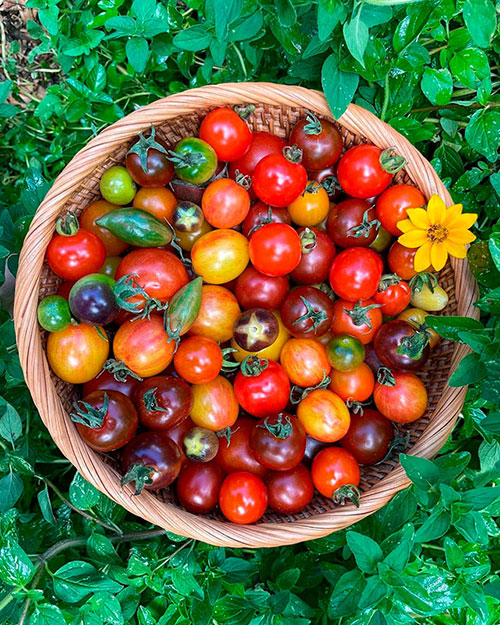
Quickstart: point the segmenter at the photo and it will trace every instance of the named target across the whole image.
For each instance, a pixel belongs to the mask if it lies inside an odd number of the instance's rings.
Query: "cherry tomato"
[[[430,350],[428,343],[428,338],[425,332],[421,332],[406,321],[398,320],[394,320],[386,323],[380,328],[374,340],[374,346],[376,354],[385,366],[403,371],[414,371],[422,368],[429,356]]]
[[[101,371],[109,352],[109,341],[103,328],[82,323],[78,325],[68,325],[65,329],[49,334],[47,342],[47,355],[49,363],[54,373],[63,380],[72,384],[82,384],[91,380]]]
[[[343,196],[343,194],[337,179],[336,172],[337,174],[337,162],[332,165],[320,170],[308,170],[308,179],[316,181],[321,184],[328,194],[330,201],[334,202]]]
[[[409,280],[418,273],[414,270],[414,259],[417,249],[418,248],[406,248],[396,241],[395,241],[389,250],[387,258],[387,262],[391,271],[399,276],[404,280]]]
[[[152,431],[147,431],[139,434],[128,443],[122,455],[122,463],[125,474],[122,480],[122,485],[135,481],[136,494],[140,493],[143,488],[147,490],[155,490],[167,487],[175,480],[180,471],[182,463],[179,447],[169,438],[166,432]]]
[[[264,225],[271,223],[283,223],[291,226],[291,219],[290,214],[285,207],[271,207],[259,201],[252,205],[245,219],[242,224],[242,233],[248,238],[259,228]]]
[[[189,232],[184,232],[179,230],[175,230],[175,240],[183,250],[187,251],[191,251],[195,243],[204,235],[213,230],[208,222],[204,220],[199,229],[195,231]]]
[[[371,250],[363,248],[356,247],[346,249],[336,256],[330,269],[330,283],[335,293],[343,299],[354,302],[372,297],[376,291],[382,274],[383,264],[379,256]]]
[[[288,205],[288,209],[292,222],[300,226],[317,226],[326,218],[329,212],[330,205],[327,193],[316,181],[309,181],[304,192]]]
[[[416,208],[425,206],[426,200],[420,191],[415,187],[405,184],[397,184],[386,189],[377,200],[376,209],[377,218],[385,229],[392,235],[397,236],[401,235],[402,231],[397,227],[397,223],[407,218],[407,208]]]
[[[351,453],[344,449],[337,447],[330,447],[319,452],[313,461],[311,471],[313,482],[318,491],[324,496],[328,498],[335,498],[336,492],[343,486],[351,486],[358,487],[360,479],[360,473],[359,464]],[[336,497],[341,497],[339,492]]]
[[[303,461],[306,466],[310,467],[311,464],[314,458],[321,450],[330,446],[330,444],[321,441],[308,435],[306,437],[306,448],[304,456]]]
[[[190,512],[200,514],[205,514],[209,512],[217,505],[219,498],[219,492],[223,480],[224,474],[222,470],[214,461],[203,463],[188,461],[181,470],[176,483],[176,491],[180,504]]]
[[[217,342],[209,338],[201,336],[192,336],[182,341],[174,357],[174,365],[178,374],[188,382],[192,384],[202,384],[210,381],[217,377],[221,369],[223,361],[223,357],[221,349]]]
[[[292,129],[289,140],[290,145],[296,145],[303,151],[302,163],[305,168],[311,170],[321,170],[334,164],[340,157],[343,147],[343,139],[336,125],[332,122],[326,119],[318,119],[314,114],[308,114],[306,118],[298,121]]]
[[[67,300],[72,287],[75,283],[77,281],[64,281],[60,283],[56,294],[61,296]]]
[[[71,416],[81,437],[92,449],[102,452],[108,452],[116,450],[126,445],[134,437],[139,422],[136,410],[130,399],[118,391],[108,390],[98,390],[88,395],[83,397],[83,401],[78,402]]]
[[[194,232],[199,231],[205,218],[203,212],[199,206],[192,202],[188,201],[180,201],[177,205],[174,211],[172,219],[172,224],[175,230],[182,232]]]
[[[375,240],[378,229],[378,224],[375,217],[375,208],[363,199],[347,199],[333,206],[331,211],[328,216],[327,225],[327,232],[336,245],[343,247],[368,247]]]
[[[107,255],[112,256],[116,256],[121,254],[128,248],[128,244],[118,238],[105,228],[97,225],[95,221],[105,214],[117,209],[119,207],[104,200],[99,200],[89,205],[82,213],[79,218],[80,226],[84,229],[97,235],[104,244]]]
[[[268,502],[271,509],[281,514],[295,514],[299,512],[312,501],[314,493],[314,486],[310,472],[302,463],[293,468],[285,471],[273,471],[269,473],[265,480],[267,485],[269,498]]]
[[[127,396],[130,400],[135,401],[135,391],[139,381],[135,378],[128,375],[124,381],[118,381],[110,371],[103,370],[95,377],[83,384],[82,391],[82,397],[85,397],[95,391],[102,390],[108,390],[117,391]]]
[[[334,392],[345,401],[350,400],[358,402],[362,402],[368,399],[371,395],[373,391],[375,383],[374,375],[370,367],[364,361],[360,365],[349,371],[342,371],[334,369],[330,372],[330,383],[328,388]]]
[[[224,178],[215,180],[209,184],[203,195],[202,202],[202,207],[203,213],[207,221],[215,228],[232,228],[241,223],[246,217],[250,208],[250,197],[246,189],[232,179]]]
[[[334,369],[342,371],[350,371],[354,369],[363,362],[365,355],[365,349],[361,341],[347,334],[334,336],[326,347],[327,358]]]
[[[184,453],[183,448],[183,442],[184,438],[188,431],[192,429],[195,425],[189,416],[177,425],[165,431],[166,436],[176,443],[179,448],[181,456],[181,460],[183,464],[187,462],[187,459]]]
[[[177,200],[172,192],[168,189],[164,187],[155,188],[149,188],[145,187],[138,190],[133,201],[133,207],[141,209],[148,212],[156,217],[161,221],[165,221],[172,222],[174,211],[177,205]]]
[[[386,417],[391,420],[398,423],[410,423],[420,418],[426,411],[428,399],[426,388],[419,378],[412,373],[398,372],[393,372],[394,385],[380,383],[376,382],[373,395],[377,409]]]
[[[429,338],[429,345],[432,350],[437,345],[440,340],[440,336],[432,329],[427,327],[425,324],[425,319],[429,314],[428,312],[418,308],[408,308],[399,314],[396,319],[406,321],[418,330],[424,328]]]
[[[249,150],[252,140],[252,134],[247,124],[233,109],[222,107],[210,111],[201,123],[199,134],[200,138],[207,142],[215,151],[219,160],[227,162],[239,159]]]
[[[191,418],[196,425],[214,431],[219,431],[234,424],[238,416],[239,408],[232,385],[227,379],[221,376],[218,376],[209,382],[202,384],[196,384],[192,386],[192,390],[194,402],[191,412]]]
[[[381,225],[378,229],[375,239],[372,242],[369,247],[375,251],[379,253],[385,252],[391,245],[393,241],[393,238]]]
[[[259,161],[254,171],[253,178],[253,189],[259,199],[265,203],[279,207],[289,206],[305,189],[307,184],[307,173],[304,167],[298,162],[293,162],[287,158],[282,154],[270,154]]]
[[[289,290],[289,279],[285,276],[268,276],[260,272],[250,264],[245,270],[236,280],[235,288],[234,292],[239,303],[244,310],[255,308],[263,308],[269,310],[274,310],[279,308]]]
[[[374,145],[362,144],[349,149],[341,158],[338,164],[337,175],[340,185],[346,194],[352,197],[364,199],[370,198],[378,195],[388,187],[392,180],[392,175],[398,171],[404,164],[404,159],[394,154],[392,149],[384,150]]]
[[[282,322],[278,311],[273,311],[273,315],[277,318],[279,326],[279,331],[278,336],[272,344],[265,348],[257,352],[249,352],[240,347],[233,338],[231,341],[231,347],[236,350],[232,355],[237,362],[242,362],[247,356],[257,356],[261,359],[268,359],[278,361],[283,347],[289,339],[290,336]]]
[[[37,316],[40,326],[44,329],[50,332],[59,331],[65,329],[71,322],[71,314],[67,299],[59,295],[50,295],[43,298],[40,302],[37,309]]]
[[[131,203],[136,193],[136,185],[127,169],[122,166],[116,165],[108,168],[102,175],[100,181],[100,188],[101,194],[106,201],[116,205],[123,206]]]
[[[377,291],[373,297],[374,301],[381,306],[380,310],[383,315],[390,316],[397,315],[407,308],[410,303],[411,297],[411,289],[407,282],[402,281],[400,277],[395,274],[387,274],[382,276]]]
[[[151,137],[145,138],[141,135],[127,153],[125,164],[128,171],[135,182],[142,187],[161,187],[169,183],[172,179],[174,175],[174,166],[168,157],[168,146],[163,140],[152,133]]]
[[[275,223],[262,226],[252,234],[249,246],[249,252],[250,260],[257,270],[266,275],[275,276],[282,276],[294,270],[299,263],[301,258],[301,246],[300,239],[296,231],[292,227],[285,224]]]
[[[205,141],[196,137],[185,137],[178,142],[174,149],[171,159],[174,164],[175,173],[180,180],[195,185],[200,185],[208,182],[215,172],[217,167],[217,155],[213,148]]]
[[[104,244],[95,233],[79,228],[76,234],[66,235],[56,233],[49,243],[46,254],[47,261],[52,271],[65,280],[75,281],[90,273],[97,273],[104,262],[106,257],[106,249]]]
[[[273,360],[261,360],[252,357],[244,361],[234,380],[234,389],[237,400],[243,410],[255,417],[259,418],[271,414],[277,414],[284,410],[288,404],[290,392],[290,382],[282,366]]]
[[[256,423],[250,436],[250,449],[260,464],[272,470],[288,470],[298,465],[304,456],[306,441],[304,426],[295,416],[287,413],[281,413],[277,415],[268,416]]]
[[[259,477],[248,472],[238,472],[227,475],[222,484],[219,495],[219,505],[223,514],[229,521],[239,524],[247,524],[256,522],[262,517],[267,507],[268,499],[267,489],[263,481]]]
[[[252,352],[256,352],[266,348],[273,344],[278,337],[279,333],[279,324],[274,314],[270,311],[265,309],[256,308],[248,310],[241,314],[234,325],[233,334],[234,339],[238,346],[247,351]]]
[[[316,338],[323,335],[329,330],[333,316],[333,303],[331,299],[319,289],[311,286],[302,286],[294,289],[289,293],[281,305],[280,312],[283,322],[288,331],[296,338]]]
[[[219,445],[219,440],[217,434],[211,430],[196,426],[187,432],[183,440],[183,446],[184,452],[188,460],[201,463],[208,462],[214,459],[217,454]]]
[[[194,271],[203,277],[204,281],[213,284],[222,284],[230,281],[239,276],[247,266],[249,258],[249,251],[248,240],[241,234],[231,229],[219,229],[207,233],[197,240],[192,249],[191,256]]]
[[[75,318],[83,322],[95,325],[106,325],[112,322],[117,316],[120,310],[116,301],[114,293],[115,280],[106,275],[98,273],[93,273],[79,279],[73,286],[70,292],[68,300],[70,309]]]
[[[104,262],[99,271],[99,273],[110,277],[111,278],[115,279],[117,269],[119,265],[122,260],[122,256],[107,256]]]
[[[382,314],[379,307],[374,300],[369,299],[357,302],[351,302],[340,299],[334,302],[333,307],[333,318],[331,330],[334,335],[347,334],[352,336],[360,340],[365,345],[372,341],[376,333],[382,324]]]
[[[297,416],[303,425],[307,434],[323,442],[335,442],[344,436],[348,429],[350,421],[350,415],[345,403],[340,397],[330,390],[322,389],[316,389],[311,392],[298,404],[297,411]]]
[[[387,454],[394,435],[393,427],[390,421],[378,412],[368,408],[364,408],[362,414],[351,414],[351,422],[347,434],[341,439],[340,444],[343,448],[348,450],[359,463],[366,465],[375,464],[384,458]]]
[[[169,430],[183,421],[189,416],[193,403],[191,389],[184,380],[171,376],[153,376],[137,384],[135,395],[135,403],[137,407],[141,424],[148,429],[157,430]]]
[[[227,474],[239,471],[246,471],[254,474],[260,477],[264,477],[269,470],[258,462],[250,449],[249,438],[255,424],[255,420],[245,417],[239,417],[233,427],[229,429],[225,435],[219,437],[219,449],[215,460]]]
[[[320,383],[329,373],[331,366],[327,357],[325,347],[321,344],[313,339],[297,339],[293,338],[286,342],[282,350],[280,359],[281,363],[292,383],[304,388],[314,386]]]
[[[126,322],[120,326],[114,338],[113,345],[114,354],[116,359],[123,362],[130,370],[141,377],[151,377],[159,374],[167,367],[173,358],[175,347],[175,341],[168,342],[168,335],[164,328],[163,319],[159,314],[153,314],[148,318],[135,320]]]
[[[193,335],[206,337],[218,342],[226,342],[232,337],[234,324],[241,313],[236,297],[225,287],[213,285],[203,285],[202,292],[201,308],[197,318],[189,330],[189,334]]]
[[[316,228],[300,228],[297,230],[301,243],[302,255],[298,266],[291,272],[290,276],[293,281],[299,284],[305,284],[309,285],[321,283],[328,279],[330,268],[336,253],[335,246],[328,235],[324,232]]]

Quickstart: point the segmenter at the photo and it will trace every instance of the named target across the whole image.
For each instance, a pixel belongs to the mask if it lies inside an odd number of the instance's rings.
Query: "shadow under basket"
[[[14,315],[19,353],[26,380],[43,421],[60,450],[89,482],[113,500],[134,514],[171,532],[216,545],[239,547],[265,547],[289,544],[320,537],[350,525],[381,508],[399,491],[410,485],[395,452],[390,459],[376,466],[362,468],[360,508],[351,504],[340,506],[319,495],[299,514],[281,515],[268,512],[257,525],[241,526],[227,522],[218,511],[204,516],[193,515],[180,507],[170,489],[133,496],[133,487],[120,487],[120,467],[116,457],[97,454],[82,441],[68,415],[78,390],[50,373],[45,353],[46,333],[40,330],[37,321],[37,304],[42,297],[55,293],[61,280],[51,272],[44,260],[46,248],[53,235],[57,218],[69,210],[78,215],[91,203],[100,198],[99,183],[102,173],[113,164],[123,163],[127,150],[139,132],[147,132],[153,123],[159,136],[173,146],[183,137],[197,135],[201,120],[210,109],[220,106],[255,105],[255,111],[246,119],[252,130],[264,130],[286,137],[296,121],[308,111],[332,120],[324,94],[304,88],[266,83],[237,83],[198,88],[170,96],[138,110],[106,129],[77,154],[59,176],[36,213],[23,247],[19,264]],[[406,453],[429,458],[434,456],[445,442],[455,423],[463,404],[465,388],[452,388],[446,383],[468,348],[441,340],[420,375],[429,393],[429,406],[421,420],[403,427],[411,439]],[[410,183],[418,187],[427,199],[435,192],[450,206],[450,196],[428,161],[403,137],[369,112],[352,104],[338,122],[347,149],[356,144],[369,142],[383,148],[392,147],[406,159],[406,166],[394,178],[397,183]],[[449,295],[449,304],[441,314],[478,317],[474,304],[476,287],[466,260],[452,259],[439,274],[439,282]]]

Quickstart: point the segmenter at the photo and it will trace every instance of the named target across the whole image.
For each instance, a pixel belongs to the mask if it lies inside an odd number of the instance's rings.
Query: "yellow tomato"
[[[218,431],[233,425],[238,417],[239,407],[232,384],[225,378],[221,376],[218,376],[209,382],[202,384],[193,384],[191,388],[193,399],[193,405],[190,415],[193,422],[198,426],[214,431]]]
[[[209,232],[212,231],[212,228],[208,222],[204,220],[199,230],[192,232],[183,232],[175,229],[176,241],[183,250],[187,251],[191,251],[196,241]]]
[[[240,315],[241,311],[237,300],[233,293],[224,287],[216,285],[203,285],[202,290],[201,307],[198,316],[189,331],[189,335],[194,335],[203,336],[214,340],[218,342],[225,342],[232,338],[234,324],[236,320]]]
[[[248,241],[242,234],[230,229],[217,229],[206,234],[196,241],[192,249],[191,256],[194,271],[203,278],[205,282],[213,284],[221,284],[229,282],[239,276],[244,270],[249,262]]]
[[[292,222],[299,226],[316,226],[322,222],[327,216],[329,212],[330,206],[328,195],[324,188],[319,183],[309,181],[305,192],[289,205],[288,209]]]
[[[273,313],[277,318],[279,325],[279,331],[278,336],[273,344],[258,352],[249,352],[243,349],[232,339],[231,343],[231,347],[236,349],[237,351],[233,353],[234,359],[238,362],[242,362],[248,355],[257,355],[261,358],[265,358],[276,361],[279,361],[281,351],[285,344],[290,339],[290,335],[283,324],[278,311],[273,311]]]
[[[425,323],[425,317],[430,314],[421,308],[408,308],[398,315],[397,319],[406,321],[414,327],[418,329]],[[426,331],[429,336],[429,344],[432,350],[440,340],[440,336],[432,329],[426,327]]]

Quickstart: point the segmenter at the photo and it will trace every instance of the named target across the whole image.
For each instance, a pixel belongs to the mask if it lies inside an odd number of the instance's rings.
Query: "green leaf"
[[[487,370],[485,366],[481,361],[480,356],[475,352],[464,357],[460,362],[457,368],[450,377],[449,384],[452,387],[459,387],[478,382],[480,380],[486,376]]]
[[[134,70],[139,73],[141,73],[145,70],[150,54],[148,43],[143,37],[135,37],[127,40],[126,45],[126,49],[127,57]]]
[[[241,6],[240,3],[234,0],[226,0],[222,2],[214,1],[213,4],[215,27],[215,34],[218,41],[225,41],[228,33],[228,25],[236,19],[239,15]]]
[[[80,614],[85,625],[99,625],[103,624],[110,625],[124,625],[124,621],[120,604],[117,598],[104,592],[99,592],[91,597],[80,609]]]
[[[0,81],[0,103],[4,102],[6,100],[10,93],[12,85],[12,81],[8,80],[4,81]]]
[[[347,11],[341,0],[319,0],[318,5],[317,19],[318,35],[320,41],[324,41],[328,39],[333,31],[337,24],[345,18]]]
[[[463,330],[476,329],[482,329],[484,328],[483,324],[476,320],[468,317],[450,316],[440,316],[428,315],[426,318],[426,324],[433,329],[444,338],[455,341],[459,340],[458,332]]]
[[[471,542],[478,543],[485,546],[488,542],[488,528],[482,515],[476,511],[470,511],[454,522],[454,528],[463,535],[465,539]]]
[[[252,15],[240,22],[236,26],[229,28],[228,41],[232,42],[249,40],[255,37],[260,31],[263,25],[263,18],[260,10],[256,10]]]
[[[426,67],[421,82],[421,87],[423,92],[432,104],[437,105],[445,105],[450,102],[453,90],[453,79],[449,69],[437,69]]]
[[[366,585],[359,599],[359,608],[361,609],[372,608],[380,602],[387,594],[388,589],[385,583],[377,576],[372,576],[367,579]]]
[[[440,478],[440,482],[449,482],[458,477],[465,469],[468,465],[471,459],[471,455],[470,452],[455,452],[445,455],[439,456],[433,460],[433,464],[438,468]]]
[[[449,537],[445,537],[444,542],[445,555],[447,564],[451,571],[454,571],[455,569],[463,566],[465,562],[465,558],[463,552],[457,544],[453,539]]]
[[[4,540],[4,544],[0,546],[0,578],[5,584],[13,586],[25,586],[32,579],[34,572],[34,566],[26,553],[12,538],[8,537]]]
[[[432,541],[442,537],[449,530],[451,523],[451,518],[449,513],[446,510],[438,509],[433,511],[417,531],[415,535],[415,541],[420,543]]]
[[[281,590],[288,590],[292,588],[297,582],[301,574],[300,568],[292,568],[282,572],[277,578],[275,582],[277,587]]]
[[[118,31],[114,36],[122,37],[123,36],[131,36],[136,35],[140,33],[140,29],[136,21],[133,17],[129,16],[118,16],[110,18],[106,21],[105,25],[107,29],[112,29]]]
[[[66,621],[60,608],[55,605],[45,603],[41,603],[36,605],[30,617],[29,625],[66,625]]]
[[[293,26],[297,20],[297,16],[295,8],[291,0],[276,0],[275,5],[278,17],[280,24],[286,28]]]
[[[466,26],[472,38],[477,45],[482,48],[487,48],[490,44],[490,42],[496,27],[496,10],[494,4],[489,0],[466,0],[463,7],[463,14]]]
[[[259,571],[255,561],[248,561],[241,558],[229,557],[224,560],[221,569],[225,574],[225,579],[230,583],[236,583],[243,582],[249,579]]]
[[[156,7],[156,0],[134,0],[132,3],[131,10],[134,16],[138,18],[140,21],[144,21],[153,17],[155,13]]]
[[[490,79],[491,73],[487,55],[481,50],[474,48],[467,48],[456,53],[450,60],[450,68],[452,73],[456,80],[460,82],[467,87],[473,89],[477,89],[484,79]]]
[[[69,489],[69,497],[72,504],[78,508],[84,510],[90,509],[98,503],[100,498],[99,491],[84,479],[79,473],[75,473],[75,475]]]
[[[358,605],[360,596],[364,589],[365,581],[362,573],[357,568],[344,573],[335,586],[330,596],[328,607],[328,617],[334,619],[350,615],[356,612]]]
[[[188,597],[194,594],[203,599],[204,594],[202,589],[192,573],[182,568],[177,568],[172,571],[172,582],[176,590],[183,596]]]
[[[57,35],[59,31],[59,25],[58,21],[59,15],[59,9],[55,3],[50,3],[47,9],[40,9],[38,12],[38,17],[41,23],[47,30],[50,35]]]
[[[500,233],[496,232],[490,236],[489,243],[489,249],[492,259],[495,264],[496,268],[500,271]]]
[[[90,594],[100,591],[108,592],[113,594],[118,592],[122,589],[121,585],[112,580],[104,574],[100,572],[91,564],[81,561],[76,560],[68,563],[59,568],[54,575],[53,580],[54,593],[62,600],[68,603],[75,603],[79,602]]]
[[[473,114],[465,130],[465,137],[471,147],[487,158],[490,162],[495,162],[498,157],[498,148],[500,144],[500,112],[494,109],[482,109]]]
[[[414,494],[411,489],[405,489],[396,495],[379,513],[382,523],[387,534],[391,534],[403,526],[415,513],[417,509],[417,502]]]
[[[15,505],[23,493],[24,487],[22,480],[12,471],[0,479],[0,512],[3,513],[15,506]]]
[[[344,23],[343,30],[344,37],[348,48],[353,57],[364,67],[364,61],[363,59],[369,36],[369,32],[368,28],[361,18],[361,11],[357,11],[356,15],[348,22]]]
[[[500,434],[500,412],[493,412],[488,415],[481,422],[481,426],[485,429],[495,434]]]
[[[47,523],[51,525],[55,525],[56,521],[54,515],[47,485],[40,491],[37,496],[38,501],[43,517]]]
[[[5,411],[0,420],[0,436],[12,444],[22,435],[22,424],[20,416],[13,406],[1,400],[0,405],[4,402]]]
[[[484,591],[476,585],[468,584],[463,584],[461,594],[463,598],[473,611],[479,618],[480,621],[476,620],[477,625],[488,623],[489,612],[488,605],[485,598]]]
[[[364,572],[372,573],[375,572],[377,563],[383,559],[383,552],[377,542],[367,536],[351,530],[346,535],[347,543],[353,554],[359,568]]]
[[[323,64],[321,72],[321,77],[322,87],[328,102],[330,108],[334,117],[339,118],[351,102],[359,82],[359,77],[357,74],[346,72],[339,70],[338,61],[336,54],[331,54],[326,59]]]
[[[112,542],[104,535],[95,532],[87,539],[87,550],[91,558],[100,562],[110,563],[116,560],[117,554]]]
[[[192,26],[180,32],[174,37],[173,42],[175,46],[183,50],[192,51],[194,52],[202,50],[209,46],[212,38],[212,35],[207,31],[206,27],[200,24]]]
[[[484,487],[472,489],[465,492],[462,497],[462,502],[471,505],[473,510],[482,510],[500,499],[500,486],[495,486],[493,487]]]
[[[427,491],[428,489],[432,488],[434,484],[439,483],[440,473],[436,465],[431,461],[422,457],[400,454],[399,459],[407,475],[417,488]]]

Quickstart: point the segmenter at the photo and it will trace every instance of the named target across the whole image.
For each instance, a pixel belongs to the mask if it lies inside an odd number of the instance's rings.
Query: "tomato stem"
[[[336,176],[332,175],[327,176],[322,180],[321,185],[325,190],[329,196],[333,196],[337,190],[341,188],[336,177]]]
[[[169,154],[168,159],[173,163],[175,168],[183,168],[196,167],[201,165],[205,163],[206,158],[203,154],[199,153],[192,152],[188,153],[178,153],[170,149],[168,153]]]
[[[385,367],[380,367],[377,372],[377,380],[381,385],[394,387],[396,384],[395,378],[392,372],[389,368]]]
[[[306,116],[307,124],[303,128],[305,134],[310,135],[318,135],[322,133],[322,126],[321,122],[317,116],[313,113],[309,111]]]
[[[204,216],[200,207],[194,203],[189,201],[180,201],[175,209],[175,227],[178,231],[185,232],[192,232],[200,228],[204,221]],[[172,234],[174,239],[175,229],[165,218],[165,221],[173,230]]]
[[[367,313],[369,310],[374,309],[381,308],[383,304],[372,304],[363,306],[359,300],[352,309],[348,309],[344,307],[344,311],[351,319],[354,325],[357,326],[368,325],[366,326],[372,331],[372,325],[371,320]]]
[[[235,105],[234,110],[238,115],[241,119],[246,120],[255,110],[255,106],[254,104],[250,104],[248,105],[244,105],[236,106]]]
[[[380,164],[383,170],[393,175],[399,171],[405,166],[406,162],[405,158],[397,154],[394,147],[389,147],[381,152],[379,159]]]
[[[108,359],[103,366],[103,371],[105,370],[113,374],[114,378],[119,382],[126,382],[128,375],[135,379],[139,381],[143,381],[144,379],[127,367],[123,361],[118,361],[114,359]]]
[[[155,139],[155,129],[153,125],[151,125],[151,132],[150,136],[146,138],[142,133],[139,133],[139,140],[128,150],[127,155],[131,154],[135,154],[139,155],[141,167],[144,173],[148,174],[147,159],[149,149],[154,149],[168,156],[168,150]]]
[[[301,163],[303,153],[301,149],[300,149],[296,143],[292,146],[285,146],[282,151],[283,155],[286,159],[292,163],[297,164]]]
[[[156,473],[154,467],[144,465],[140,463],[133,463],[125,475],[121,479],[121,486],[123,487],[131,482],[135,482],[135,490],[134,495],[136,496],[141,494],[145,486],[154,484],[152,474]]]
[[[257,377],[268,367],[269,363],[268,359],[260,359],[256,356],[250,355],[243,360],[241,364],[241,370],[242,374],[246,377]]]
[[[347,484],[339,487],[333,494],[332,498],[335,504],[345,505],[349,499],[358,509],[360,504],[360,498],[361,494],[359,488],[352,484]]]
[[[396,351],[399,354],[407,356],[413,360],[417,360],[421,358],[423,354],[423,351],[429,342],[429,334],[425,331],[421,332],[417,330],[413,335],[404,337],[401,342]]]
[[[229,426],[225,428],[216,432],[216,435],[220,438],[225,438],[227,442],[227,447],[231,446],[230,445],[232,435],[240,429],[239,427],[238,427],[233,430]]]
[[[369,405],[370,403],[369,401],[364,403],[359,401],[353,400],[350,396],[346,401],[347,406],[350,411],[351,412],[356,415],[359,414],[363,417],[364,411],[364,407]]]
[[[70,417],[73,422],[83,424],[83,425],[92,429],[97,429],[101,428],[108,411],[109,401],[108,393],[104,392],[103,405],[99,408],[96,407],[82,400],[80,400],[74,403],[74,408],[75,412],[70,413]]]
[[[383,292],[387,290],[390,286],[394,286],[400,284],[402,280],[398,275],[394,274],[383,274],[379,282],[378,291]]]
[[[285,439],[291,435],[292,431],[292,425],[289,416],[282,413],[280,413],[277,418],[277,422],[273,424],[269,424],[269,417],[265,418],[262,424],[255,426],[259,428],[265,429],[276,438],[281,439]]]
[[[359,239],[362,235],[367,238],[371,235],[372,228],[375,228],[377,232],[381,225],[380,221],[377,219],[369,220],[368,215],[371,209],[371,207],[364,212],[361,224],[351,227],[347,232],[347,234]]]
[[[234,371],[239,368],[241,363],[229,360],[225,357],[239,351],[236,348],[228,347],[221,350],[223,357],[223,363],[221,369],[221,371],[225,372],[229,372]]]
[[[143,401],[145,409],[149,411],[168,412],[168,410],[160,406],[157,401],[157,394],[158,388],[156,387],[145,392],[143,396]]]
[[[429,289],[431,293],[434,293],[435,288],[438,284],[438,280],[434,273],[427,272],[420,272],[411,278],[409,285],[411,289],[412,295],[421,292],[425,285]]]
[[[152,312],[164,312],[167,308],[169,303],[163,303],[158,299],[150,297],[141,285],[137,282],[138,274],[127,274],[118,280],[114,286],[113,290],[118,306],[124,310],[135,314],[136,318],[149,319]],[[138,296],[142,297],[145,302],[136,301],[132,302],[131,299]]]
[[[69,212],[64,215],[59,217],[56,222],[56,231],[59,235],[67,237],[76,235],[80,228],[78,219],[73,213]]]
[[[306,255],[312,252],[316,248],[317,244],[317,236],[315,232],[310,229],[311,228],[306,227],[300,234],[299,236],[301,244],[301,249],[302,253]]]
[[[252,179],[250,175],[246,174],[242,174],[239,170],[236,170],[235,175],[235,182],[240,186],[246,190],[248,191],[250,188],[252,183]]]
[[[320,389],[327,388],[331,381],[329,376],[323,371],[323,378],[317,385],[305,388],[300,387],[296,385],[292,386],[290,393],[290,402],[295,405],[300,403],[310,393],[314,390]]]
[[[293,325],[301,323],[307,320],[312,320],[312,324],[305,332],[315,331],[321,323],[325,321],[328,317],[328,316],[325,310],[314,310],[313,306],[305,296],[299,296],[304,305],[306,309],[306,313],[305,313],[293,321]]]

